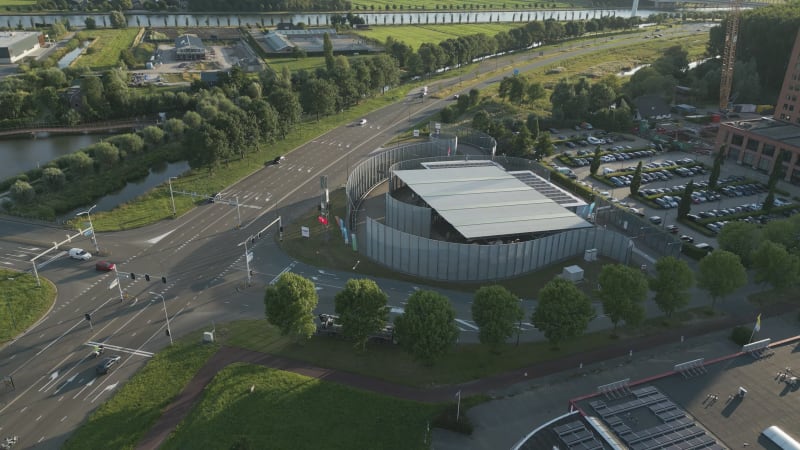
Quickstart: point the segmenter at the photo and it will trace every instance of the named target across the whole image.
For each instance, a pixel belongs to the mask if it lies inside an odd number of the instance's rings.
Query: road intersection
[[[165,221],[140,229],[97,235],[100,247],[117,266],[120,286],[127,297],[121,299],[113,283],[116,273],[94,271],[94,261],[73,261],[60,254],[39,264],[40,275],[54,281],[59,293],[53,308],[41,321],[0,350],[0,374],[13,376],[16,389],[0,396],[0,435],[18,435],[21,447],[58,448],[82,420],[146,363],[153,354],[167,345],[165,310],[175,337],[230,320],[264,317],[263,288],[286,270],[311,278],[318,287],[320,297],[319,312],[333,312],[333,297],[353,274],[349,267],[338,270],[322,270],[293,260],[279,250],[270,230],[248,248],[255,254],[250,266],[254,273],[253,286],[246,288],[245,254],[238,245],[280,215],[288,222],[314,207],[319,197],[319,176],[329,175],[329,186],[343,186],[347,170],[398,134],[449,103],[446,99],[429,99],[420,103],[413,94],[401,101],[369,114],[367,126],[341,126],[293,150],[282,164],[263,167],[220,194],[226,202],[203,205],[174,220]],[[6,218],[0,220],[0,267],[30,270],[30,258],[64,237],[65,229]],[[471,321],[469,293],[439,290],[453,301],[463,342],[475,342],[477,328]],[[401,314],[405,298],[423,286],[391,280],[376,280],[388,295],[393,314]],[[104,344],[107,353],[123,357],[108,375],[95,376],[96,359],[89,357],[93,344]],[[430,84],[432,95],[444,89],[460,89],[460,78]],[[512,67],[504,65],[505,69],[480,82],[478,90],[512,73]],[[522,70],[554,62],[542,58],[516,67]],[[541,339],[541,335],[526,324],[525,339]],[[586,53],[598,49],[581,47],[562,55]],[[622,45],[621,40],[599,43],[598,47]],[[607,327],[607,321],[600,317],[592,327]],[[526,316],[533,310],[534,302],[525,302]],[[87,238],[74,246],[93,247]],[[492,70],[490,64],[483,64],[484,73]]]

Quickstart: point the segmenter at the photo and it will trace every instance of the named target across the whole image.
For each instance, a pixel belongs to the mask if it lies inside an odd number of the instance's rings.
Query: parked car
[[[91,253],[79,248],[71,248],[68,253],[70,258],[78,260],[88,260],[92,257]]]
[[[669,233],[676,234],[678,233],[678,228],[676,225],[672,224],[666,227],[667,230],[671,232]]]
[[[681,240],[688,243],[692,243],[694,242],[694,238],[688,235],[682,235],[680,236],[680,240]]]
[[[662,218],[658,216],[651,216],[649,219],[650,222],[654,224],[659,225],[662,223]]]
[[[121,360],[121,356],[117,355],[112,355],[105,358],[100,362],[96,368],[96,374],[101,375],[107,374],[110,370],[112,366],[114,366],[117,362]]]
[[[115,263],[107,261],[98,261],[95,266],[96,267],[96,271],[100,271],[104,272],[113,271],[116,269]]]

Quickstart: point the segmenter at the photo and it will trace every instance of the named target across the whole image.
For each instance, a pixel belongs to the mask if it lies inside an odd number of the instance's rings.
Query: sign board
[[[515,76],[519,74],[519,69],[514,69],[513,71],[513,75],[515,75]]]
[[[109,289],[113,289],[115,287],[119,284],[119,280],[120,279],[116,278],[110,283],[109,288]]]
[[[413,136],[415,137],[419,137],[420,133],[420,130],[418,129],[414,129],[413,132]]]
[[[247,253],[247,262],[252,262],[253,258],[253,253],[252,251]]]
[[[83,235],[87,237],[92,236],[93,232],[93,231],[91,228],[86,230],[83,233]]]
[[[435,128],[436,130],[440,130],[441,128],[441,123],[436,122],[435,124]]]
[[[310,236],[310,231],[309,227],[307,227],[303,226],[302,228],[301,226],[301,233],[302,237],[309,238]]]

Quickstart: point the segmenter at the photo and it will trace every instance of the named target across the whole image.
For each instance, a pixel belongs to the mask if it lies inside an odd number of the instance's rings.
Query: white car
[[[365,126],[367,123],[367,119],[363,118],[361,120],[360,118],[359,125],[361,126]]]
[[[80,260],[88,260],[92,257],[91,253],[79,248],[71,248],[68,253],[70,258]]]

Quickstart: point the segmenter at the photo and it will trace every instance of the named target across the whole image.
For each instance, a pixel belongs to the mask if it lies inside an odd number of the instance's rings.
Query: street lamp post
[[[238,226],[240,229],[241,225],[240,206],[239,201],[238,194],[235,198],[236,200],[237,214],[237,218]]]
[[[88,219],[91,232],[92,232],[91,239],[94,244],[97,253],[99,253],[99,246],[96,237],[95,230],[94,230],[90,214],[93,209],[97,207],[97,205],[94,205],[86,211],[76,213],[76,217],[78,217],[85,214]]]
[[[176,209],[174,199],[173,191],[171,181],[173,179],[177,179],[177,177],[169,177],[168,180],[169,187],[171,200],[172,208],[173,212],[173,216],[176,216]]]
[[[161,298],[164,309],[167,327],[167,335],[169,336],[171,345],[173,344],[173,340],[171,335],[171,331],[169,319],[167,312],[164,296],[160,294],[150,291],[150,294]]]

